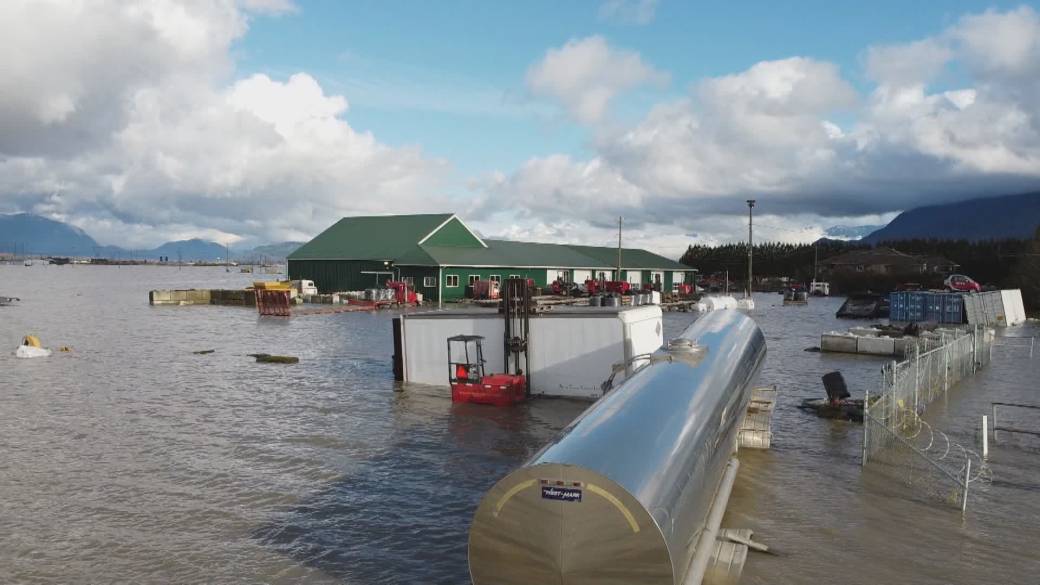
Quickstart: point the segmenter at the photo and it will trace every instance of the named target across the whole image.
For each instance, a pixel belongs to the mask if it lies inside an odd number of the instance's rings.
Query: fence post
[[[982,415],[982,453],[983,459],[988,458],[988,434],[987,415]]]
[[[964,482],[963,496],[961,510],[963,515],[966,510],[967,499],[968,495],[968,489],[970,477],[971,461],[970,457],[966,457],[966,472]]]
[[[1031,337],[1030,340],[1030,359],[1032,359],[1034,355],[1034,351],[1035,337]]]
[[[944,349],[944,372],[943,381],[944,397],[948,393],[949,381],[949,355],[951,350],[952,342],[950,345],[946,345]]]
[[[864,396],[864,410],[863,433],[863,440],[861,456],[861,466],[866,466],[868,455],[868,444],[870,428],[870,414],[869,409],[870,405],[869,398],[869,388],[866,388]],[[884,386],[884,381],[885,375],[884,370],[884,366],[882,366],[882,378],[883,382],[882,389]]]
[[[990,340],[988,344],[987,359],[987,366],[992,363],[993,346],[995,341],[995,336],[994,339]],[[988,338],[988,333],[984,331],[984,338]]]
[[[885,413],[886,415],[885,424],[890,427],[894,426],[896,421],[896,400],[895,392],[896,378],[897,362],[893,359],[889,365],[890,385],[885,386],[885,392],[888,396],[886,403],[886,407],[889,411]]]
[[[974,375],[976,372],[976,350],[978,325],[973,327],[972,337],[971,358],[971,373]]]
[[[991,417],[993,432],[993,438],[995,445],[998,441],[997,436],[997,425],[998,427],[997,418],[997,405],[992,403],[991,408]]]
[[[918,399],[920,379],[920,346],[916,344],[914,358],[915,368],[915,379],[913,401],[915,415],[918,413]]]

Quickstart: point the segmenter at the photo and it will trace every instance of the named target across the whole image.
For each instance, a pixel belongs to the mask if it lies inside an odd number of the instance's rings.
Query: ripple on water
[[[392,381],[390,315],[360,313],[261,321],[251,310],[219,307],[148,307],[149,288],[244,287],[253,277],[212,269],[65,267],[31,268],[0,266],[4,293],[24,298],[19,307],[0,309],[0,526],[0,569],[12,582],[255,583],[466,583],[466,531],[482,493],[581,413],[584,403],[544,399],[510,410],[451,404],[443,389],[413,386],[401,392]],[[745,574],[747,583],[832,582],[838,566],[843,583],[1021,582],[1038,567],[1035,547],[1004,547],[1007,542],[1039,542],[1036,458],[1038,445],[1021,442],[995,450],[992,463],[998,480],[982,490],[965,520],[859,468],[860,427],[811,419],[795,407],[802,398],[821,396],[820,375],[841,368],[856,394],[877,384],[877,360],[806,353],[824,331],[848,325],[834,320],[837,299],[811,300],[809,307],[781,307],[777,295],[761,295],[755,316],[767,335],[769,350],[762,381],[780,385],[773,451],[746,452],[726,525],[747,526],[785,553],[782,557],[754,556]],[[977,416],[992,399],[1018,398],[1037,376],[1037,359],[1029,370],[1017,365],[986,373],[934,414],[936,425],[970,442]],[[37,332],[48,345],[72,345],[76,352],[41,360],[15,360],[7,354],[26,332]],[[257,364],[245,354],[257,352],[299,355],[297,366]],[[665,336],[677,335],[696,315],[669,312],[665,319]]]

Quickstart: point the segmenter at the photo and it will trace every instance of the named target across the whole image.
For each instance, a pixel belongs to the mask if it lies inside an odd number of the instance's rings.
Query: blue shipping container
[[[947,324],[960,324],[964,322],[964,308],[963,299],[960,293],[933,292],[927,291],[899,291],[890,294],[890,321]]]

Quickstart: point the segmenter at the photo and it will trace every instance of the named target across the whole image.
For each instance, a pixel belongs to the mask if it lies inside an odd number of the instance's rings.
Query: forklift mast
[[[529,334],[531,303],[531,295],[527,280],[523,278],[507,278],[502,293],[501,309],[504,319],[504,373],[523,374],[525,378],[526,393],[530,396],[531,382],[529,351]]]

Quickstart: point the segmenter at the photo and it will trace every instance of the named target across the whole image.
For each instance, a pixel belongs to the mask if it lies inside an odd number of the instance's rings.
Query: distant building
[[[640,249],[623,248],[621,274],[616,276],[618,249],[607,247],[522,242],[481,238],[453,214],[344,217],[287,257],[289,278],[313,280],[322,293],[382,287],[387,280],[406,280],[428,300],[463,298],[467,285],[477,280],[501,280],[510,277],[527,277],[543,288],[556,280],[583,282],[588,279],[625,280],[637,285],[652,284],[667,292],[679,284],[693,282],[694,269],[659,255]]]
[[[878,247],[873,249],[855,250],[823,260],[821,265],[825,272],[847,271],[880,274],[948,274],[955,271],[959,265],[951,260],[937,256],[921,256],[908,254],[886,247]]]

